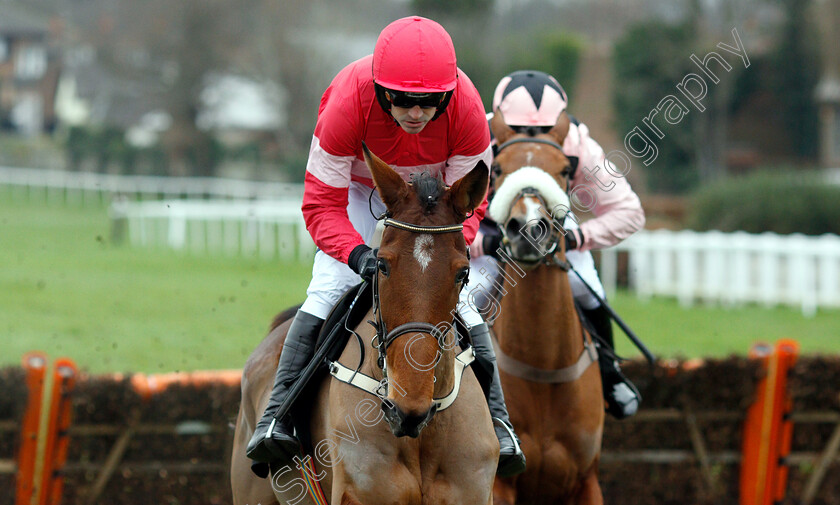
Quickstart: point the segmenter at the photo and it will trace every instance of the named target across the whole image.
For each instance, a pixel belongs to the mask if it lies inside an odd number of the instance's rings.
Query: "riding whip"
[[[601,304],[606,310],[610,316],[618,325],[635,346],[639,349],[649,363],[652,368],[656,362],[656,358],[640,339],[635,334],[632,330],[609,305],[604,298],[599,295],[570,264],[569,269],[574,272],[577,276],[590,292]]]

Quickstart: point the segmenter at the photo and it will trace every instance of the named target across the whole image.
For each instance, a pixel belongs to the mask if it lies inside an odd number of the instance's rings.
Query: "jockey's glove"
[[[581,229],[568,229],[564,235],[565,241],[565,251],[571,251],[577,249],[582,245],[583,241],[583,235]]]
[[[502,237],[500,233],[496,233],[494,234],[487,234],[482,237],[482,246],[484,254],[486,254],[498,260],[501,258],[499,252],[501,248],[502,244]]]
[[[365,281],[371,281],[377,270],[377,251],[364,244],[360,244],[352,250],[348,258],[348,265],[351,269],[362,277]]]

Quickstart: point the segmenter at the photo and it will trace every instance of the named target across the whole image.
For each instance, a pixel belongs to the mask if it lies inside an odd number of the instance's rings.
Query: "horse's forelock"
[[[411,184],[419,200],[423,206],[424,212],[429,213],[435,208],[439,200],[443,196],[445,189],[445,185],[440,174],[432,176],[429,172],[425,171],[419,174],[411,174]]]

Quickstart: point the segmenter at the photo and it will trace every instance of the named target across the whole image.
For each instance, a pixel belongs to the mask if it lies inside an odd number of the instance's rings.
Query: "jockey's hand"
[[[500,259],[498,250],[501,248],[501,234],[485,234],[479,230],[473,242],[470,246],[470,258],[476,258],[484,255],[488,255],[498,260]]]
[[[568,252],[579,248],[583,241],[583,234],[579,229],[576,231],[572,229],[568,229],[564,235],[565,241],[565,250]]]
[[[362,277],[365,281],[371,281],[377,270],[377,251],[364,244],[360,244],[353,249],[350,254],[348,260],[348,265],[351,269]]]

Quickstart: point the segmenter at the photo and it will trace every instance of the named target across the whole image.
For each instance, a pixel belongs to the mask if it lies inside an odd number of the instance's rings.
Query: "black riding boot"
[[[641,402],[641,395],[632,382],[623,375],[614,354],[614,344],[611,318],[606,308],[600,305],[594,309],[588,310],[584,309],[583,312],[597,334],[610,349],[605,350],[598,346],[599,364],[602,380],[602,384],[605,403],[605,410],[615,418],[620,420],[634,415],[637,411]]]
[[[501,477],[509,477],[525,471],[525,457],[520,447],[520,442],[514,431],[510,421],[501,386],[495,354],[491,341],[489,330],[486,324],[481,324],[473,327],[469,330],[475,352],[493,365],[492,381],[489,387],[488,398],[488,405],[493,422],[495,431],[500,443],[500,453],[497,474]]]
[[[290,387],[313,356],[317,337],[324,320],[305,312],[299,310],[290,327],[280,357],[272,391],[266,408],[246,449],[246,456],[257,462],[268,463],[281,459],[290,459],[299,453],[300,443],[294,435],[294,428],[288,414],[281,419],[275,419],[274,415],[285,399]]]

